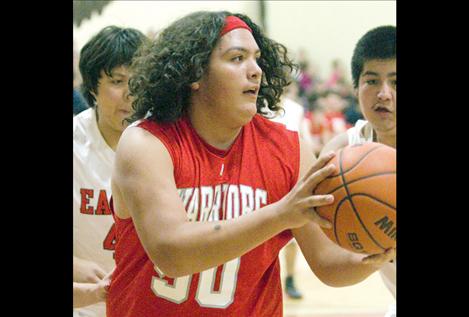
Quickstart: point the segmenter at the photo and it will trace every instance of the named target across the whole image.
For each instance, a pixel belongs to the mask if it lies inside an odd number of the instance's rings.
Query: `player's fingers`
[[[387,263],[388,262],[395,259],[396,255],[396,248],[390,248],[385,251],[386,259]]]
[[[303,199],[302,202],[305,206],[307,208],[309,208],[321,206],[328,205],[334,202],[334,196],[329,194],[330,195],[312,195],[308,197]]]
[[[87,283],[97,283],[101,280],[97,275],[93,275],[91,276],[87,276],[89,277],[85,278],[84,282]]]
[[[317,224],[321,227],[328,229],[330,229],[332,228],[332,224],[326,219],[319,216],[313,207],[312,209],[306,212],[309,219]]]
[[[319,215],[314,207],[327,205],[332,203],[334,200],[334,196],[330,195],[315,195],[306,198],[302,200],[301,204],[302,204],[304,209],[304,213],[308,218],[316,223],[321,227],[328,229],[332,228],[332,224],[327,219],[323,218]]]
[[[114,268],[103,277],[103,280],[108,281],[110,282],[112,277],[113,271],[114,273],[115,268]]]
[[[323,167],[335,156],[335,152],[331,151],[326,154],[319,157],[311,167],[309,171],[307,172],[303,178],[303,180],[304,180],[308,179],[311,175]]]
[[[100,267],[96,267],[94,272],[99,279],[99,280],[103,279],[106,275],[107,273],[101,268]]]
[[[336,170],[336,168],[334,164],[330,164],[320,169],[311,175],[309,177],[305,182],[302,189],[309,193],[312,193],[319,183],[325,179],[330,175]]]
[[[396,254],[396,249],[394,248],[389,248],[391,249],[387,249],[384,253],[380,254],[376,254],[370,255],[364,258],[362,261],[365,264],[381,265],[390,261],[394,259]]]

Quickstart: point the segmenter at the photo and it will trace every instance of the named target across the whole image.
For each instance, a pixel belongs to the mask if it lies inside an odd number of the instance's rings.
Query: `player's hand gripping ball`
[[[330,162],[336,166],[338,171],[327,178],[316,187],[315,194],[333,194],[335,199],[333,204],[325,206],[316,207],[317,212],[332,223],[332,229],[322,228],[326,235],[333,241],[342,247],[354,252],[368,254],[381,254],[387,249],[396,247],[396,149],[379,143],[369,142],[360,145],[348,146],[337,151],[336,155]]]

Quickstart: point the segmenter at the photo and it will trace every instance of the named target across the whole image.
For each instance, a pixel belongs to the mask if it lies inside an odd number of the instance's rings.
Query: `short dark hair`
[[[396,26],[380,26],[369,31],[364,35],[360,39],[357,43],[353,53],[351,64],[353,87],[357,89],[360,75],[362,73],[365,62],[370,60],[379,59],[383,60],[396,58]]]
[[[142,118],[149,114],[148,118],[157,122],[174,122],[184,114],[189,105],[191,93],[190,85],[200,79],[208,67],[210,56],[220,37],[220,32],[225,22],[225,17],[232,15],[242,19],[252,30],[253,36],[261,52],[258,64],[263,71],[261,85],[257,100],[257,112],[268,117],[266,106],[271,110],[276,111],[280,110],[279,101],[284,89],[290,82],[290,74],[296,66],[287,56],[287,51],[286,47],[266,37],[258,26],[245,15],[232,13],[225,11],[216,12],[200,11],[188,15],[176,21],[159,33],[155,40],[142,48],[135,58],[131,66],[132,76],[129,83],[130,94],[134,97],[133,106],[135,113],[127,120],[131,122]]]
[[[98,83],[101,76],[101,71],[104,71],[106,75],[110,76],[113,69],[120,66],[129,66],[135,53],[140,45],[146,40],[146,36],[141,32],[132,28],[123,28],[115,26],[109,26],[104,28],[97,34],[90,39],[82,48],[80,54],[79,68],[83,81],[80,90],[91,108],[95,103],[95,99],[91,92],[97,93]]]

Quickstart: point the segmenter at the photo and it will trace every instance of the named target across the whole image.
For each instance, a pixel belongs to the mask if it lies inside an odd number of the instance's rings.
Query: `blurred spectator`
[[[332,62],[332,68],[331,73],[328,79],[326,80],[325,84],[325,88],[328,89],[338,89],[338,85],[339,86],[346,84],[346,80],[344,67],[339,59],[334,59]]]
[[[313,78],[311,74],[309,72],[309,65],[307,62],[303,62],[301,63],[300,64],[300,69],[298,78],[299,88],[300,88],[299,93],[301,95],[305,95],[309,94],[312,90],[313,86]]]
[[[79,90],[79,88],[82,82],[82,78],[80,73],[78,69],[79,58],[79,54],[75,48],[75,43],[74,41],[73,56],[73,114],[74,116],[78,114],[84,110],[88,109],[89,107],[85,99]]]
[[[347,123],[347,127],[349,128],[355,125],[356,122],[360,119],[365,119],[360,111],[356,97],[352,94],[350,95],[344,97],[344,98],[347,102],[347,106],[343,112]]]
[[[347,123],[346,118],[343,112],[346,108],[348,103],[344,98],[342,98],[338,92],[331,90],[326,90],[326,91],[316,96],[315,102],[311,106],[309,111],[305,114],[305,117],[308,122],[310,132],[315,144],[315,153],[318,154],[326,142],[336,135],[347,130]]]
[[[74,88],[73,91],[73,114],[74,116],[85,110],[89,108],[89,107],[86,101],[80,91]]]

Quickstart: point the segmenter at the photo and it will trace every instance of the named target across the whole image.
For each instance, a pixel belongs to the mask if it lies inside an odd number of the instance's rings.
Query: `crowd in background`
[[[331,62],[331,69],[329,75],[325,78],[321,78],[316,72],[312,62],[308,60],[305,53],[301,49],[297,61],[299,67],[292,84],[294,92],[289,97],[304,107],[306,131],[308,131],[314,146],[317,155],[323,146],[334,136],[345,131],[354,125],[357,120],[363,118],[360,112],[357,100],[354,94],[352,85],[343,66],[342,61],[334,58]]]

